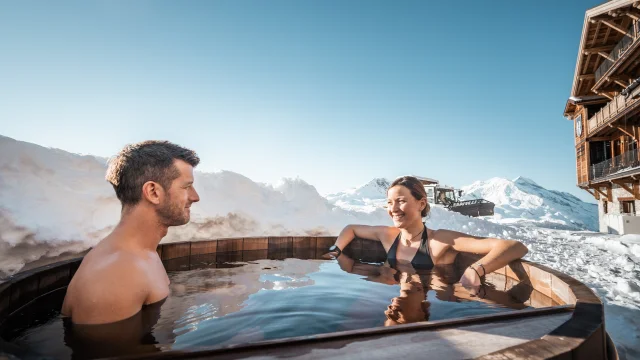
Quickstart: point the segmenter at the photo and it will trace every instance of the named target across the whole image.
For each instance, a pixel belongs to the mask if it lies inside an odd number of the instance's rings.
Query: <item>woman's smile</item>
[[[404,214],[400,213],[395,213],[397,214],[393,214],[392,216],[394,220],[400,220],[404,218]]]

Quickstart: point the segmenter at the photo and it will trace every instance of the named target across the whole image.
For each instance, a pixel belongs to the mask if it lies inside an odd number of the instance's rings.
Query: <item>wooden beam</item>
[[[590,46],[593,47],[595,45],[597,37],[598,37],[599,31],[602,23],[598,22],[597,23],[593,39],[592,40]]]
[[[615,18],[622,16],[627,16],[636,21],[640,19],[640,15],[636,12],[630,9],[626,10],[619,8],[608,12],[607,14]]]
[[[584,68],[583,66],[582,71],[583,75],[587,75],[587,74],[589,71],[589,66],[592,54],[588,54],[584,63]],[[593,69],[592,73],[595,73],[595,69]],[[596,54],[596,59],[600,59],[599,58]],[[595,74],[594,77],[595,79]]]
[[[618,185],[624,189],[631,194],[634,195],[634,190],[626,185],[624,182],[625,181],[613,180],[612,183],[614,183]]]
[[[583,75],[579,75],[579,80],[591,80],[595,78],[595,74],[585,74]]]
[[[600,63],[602,59],[602,57],[601,57],[596,54],[594,54],[595,56],[594,66],[593,70],[594,74],[599,67]]]
[[[613,100],[613,96],[610,95],[606,92],[595,92],[599,95],[607,97],[609,100]]]
[[[635,140],[637,141],[637,139],[635,135],[634,136],[633,131],[629,132],[629,129],[620,126],[616,126],[616,128],[625,134],[631,137]]]
[[[606,44],[608,40],[611,30],[611,28],[607,27],[607,28],[604,39],[603,40],[603,44]]]
[[[631,18],[636,21],[640,20],[640,16],[636,13],[631,11],[628,11],[623,14]]]
[[[629,85],[627,84],[622,81],[617,79],[613,79],[613,82],[619,85],[624,89]]]
[[[585,144],[585,150],[586,164],[587,180],[589,177],[589,169],[590,169],[592,164],[591,161],[591,159],[590,152],[591,154],[590,145],[591,147],[590,142],[586,141]]]
[[[609,137],[594,137],[587,139],[587,141],[609,141],[612,139]]]
[[[608,45],[604,46],[592,47],[584,49],[583,54],[585,55],[592,54],[596,54],[602,51],[605,52],[609,52],[614,49],[614,45]]]
[[[597,53],[597,54],[613,62],[615,62],[615,59],[609,56],[609,54],[602,51],[598,52]]]
[[[600,194],[596,193],[590,189],[588,188],[583,189],[593,196],[597,200],[599,200],[599,195]]]
[[[606,77],[609,79],[614,81],[616,80],[623,81],[629,84],[634,80],[631,76],[624,74],[619,74],[617,75],[613,75]]]
[[[613,187],[609,186],[607,188],[607,197],[606,195],[607,201],[611,202],[613,201],[612,198],[612,188]]]
[[[633,195],[636,200],[640,200],[640,185],[638,182],[634,182],[633,185]]]
[[[623,28],[616,24],[612,21],[606,20],[601,20],[599,21],[606,25],[610,28],[615,30],[625,35],[629,34],[628,33],[627,30],[623,29]]]
[[[602,195],[602,196],[606,198],[607,196],[607,194],[606,193],[601,191],[599,188],[600,187],[594,187],[593,189],[598,193]]]

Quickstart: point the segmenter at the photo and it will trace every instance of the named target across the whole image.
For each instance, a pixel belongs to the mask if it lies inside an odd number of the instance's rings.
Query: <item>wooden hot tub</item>
[[[543,359],[617,359],[617,353],[605,330],[603,303],[588,287],[573,278],[549,268],[526,261],[518,261],[489,275],[505,292],[515,286],[530,285],[534,290],[525,303],[536,309],[408,324],[389,327],[379,327],[213,348],[200,348],[192,350],[173,350],[151,355],[126,356],[129,358],[186,358],[190,359],[215,357],[222,359],[253,358],[341,358],[386,359],[391,357],[412,358]],[[335,241],[335,237],[248,237],[164,244],[158,246],[157,251],[168,271],[212,267],[223,258],[233,254],[241,261],[254,260],[243,258],[243,254],[261,254],[262,258],[277,259],[291,258],[319,259]],[[38,297],[67,286],[83,258],[77,258],[52,264],[16,274],[0,285],[0,331],[11,324],[5,320]],[[356,238],[346,250],[354,257],[371,261],[381,261],[386,255],[380,243]],[[10,354],[20,356],[22,350],[0,340],[0,356]],[[465,267],[476,259],[476,255],[460,254],[457,265]]]

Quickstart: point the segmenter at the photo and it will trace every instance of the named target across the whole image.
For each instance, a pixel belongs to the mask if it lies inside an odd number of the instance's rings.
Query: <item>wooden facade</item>
[[[151,354],[126,356],[130,359],[201,359],[213,357],[223,359],[256,358],[352,358],[383,359],[391,357],[420,358],[427,354],[435,358],[513,359],[517,358],[554,359],[617,359],[615,348],[606,334],[603,303],[587,286],[568,276],[546,267],[526,261],[516,261],[488,275],[499,277],[503,281],[492,281],[498,290],[511,291],[524,285],[531,289],[527,302],[538,309],[517,311],[373,328],[263,341],[256,343],[217,347],[174,350]],[[289,257],[320,258],[335,241],[336,237],[260,237],[211,240],[207,241],[161,244],[157,251],[168,271],[216,267],[216,261],[252,261],[255,252],[261,252],[263,257],[274,259]],[[37,298],[58,289],[64,289],[70,282],[82,259],[76,258],[19,273],[0,285],[0,330],[4,330],[6,319]],[[378,241],[355,239],[345,251],[364,261],[375,262],[386,258],[385,250]],[[459,267],[463,268],[477,260],[479,256],[461,253],[456,260]],[[11,353],[4,352],[0,338],[0,357],[12,358]]]
[[[577,186],[593,195],[599,203],[600,231],[614,233],[640,233],[640,219],[627,219],[631,216],[635,217],[636,200],[640,200],[636,190],[640,182],[640,150],[638,144],[640,136],[640,1],[624,0],[613,0],[586,11],[571,94],[564,111],[565,117],[573,122],[576,165]],[[632,197],[635,204],[624,203],[619,199]]]

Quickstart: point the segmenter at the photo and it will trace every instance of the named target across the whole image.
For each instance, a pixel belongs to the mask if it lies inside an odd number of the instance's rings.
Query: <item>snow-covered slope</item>
[[[17,271],[26,263],[40,258],[57,256],[63,253],[82,251],[95,244],[109,232],[119,219],[120,205],[110,184],[105,181],[106,159],[89,156],[82,156],[23,142],[0,136],[0,275]],[[331,204],[317,192],[313,186],[299,179],[284,179],[276,186],[257,183],[237,173],[224,171],[215,173],[195,173],[195,184],[202,200],[192,206],[192,221],[184,226],[171,228],[163,242],[237,236],[282,235],[319,235],[336,234],[348,223],[382,224],[390,223],[385,211],[379,208],[367,213],[344,210]]]
[[[545,189],[530,179],[519,177],[512,181],[501,178],[493,178],[486,181],[477,181],[470,185],[462,187],[464,200],[483,198],[496,204],[494,221],[502,223],[511,223],[516,222],[533,224],[544,227],[561,229],[578,230],[583,229],[596,231],[598,227],[597,205],[584,202],[569,193]]]
[[[327,195],[326,197],[328,201],[337,206],[345,209],[362,211],[367,212],[371,212],[383,207],[386,203],[386,189],[390,186],[390,182],[384,178],[375,178],[367,183],[342,192]]]

